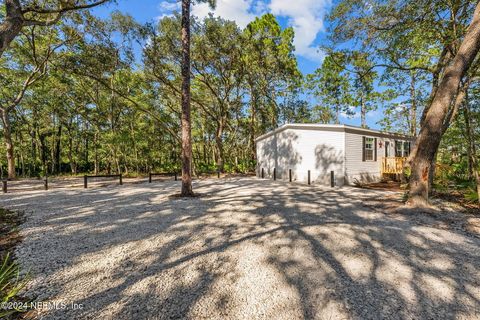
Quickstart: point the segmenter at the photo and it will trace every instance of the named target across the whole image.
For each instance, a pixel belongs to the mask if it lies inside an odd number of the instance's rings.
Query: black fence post
[[[276,168],[273,168],[273,180],[276,180]]]
[[[48,177],[46,174],[44,182],[44,186],[45,190],[48,190]]]
[[[176,182],[178,178],[177,176],[177,172],[176,173],[175,171],[174,176]]]
[[[84,188],[87,188],[87,175],[84,175]]]
[[[7,180],[2,180],[2,187],[3,193],[7,193]]]
[[[334,171],[331,171],[330,177],[331,187],[334,187],[335,186],[334,175]]]
[[[119,184],[122,185],[123,185],[122,176],[122,174],[120,174],[119,177]]]
[[[217,178],[220,178],[220,170],[217,170]]]
[[[261,168],[261,178],[264,178],[264,168]]]
[[[310,170],[308,170],[308,185],[312,184],[311,183],[311,179]]]
[[[153,182],[152,181],[152,174],[150,171],[149,176],[149,183]]]
[[[289,182],[292,182],[292,171],[293,170],[289,169]]]

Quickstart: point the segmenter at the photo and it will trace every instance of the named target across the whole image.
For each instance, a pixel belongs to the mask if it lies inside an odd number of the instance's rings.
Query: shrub
[[[471,187],[469,187],[466,192],[464,196],[466,200],[474,202],[478,202],[479,200],[478,192],[477,192],[475,188]]]
[[[26,311],[27,310],[18,307],[14,308],[10,307],[9,303],[17,302],[19,293],[21,289],[25,286],[27,282],[27,278],[21,278],[19,272],[19,267],[17,263],[11,261],[9,254],[7,254],[1,266],[0,271],[0,303],[2,304],[2,308],[0,308],[0,317],[2,319],[17,313]]]

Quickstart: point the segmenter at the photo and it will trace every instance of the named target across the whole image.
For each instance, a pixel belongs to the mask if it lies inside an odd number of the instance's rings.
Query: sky
[[[206,17],[210,13],[228,20],[234,21],[242,28],[257,17],[267,13],[274,14],[282,27],[293,27],[295,32],[294,45],[299,67],[303,74],[311,73],[320,66],[324,55],[319,48],[327,39],[325,16],[333,6],[331,0],[217,0],[216,8],[212,10],[207,3],[195,4],[192,8],[192,14],[200,18]],[[117,4],[110,4],[94,9],[93,13],[101,17],[107,17],[112,11],[117,10],[129,14],[142,23],[155,21],[180,10],[180,2],[176,0],[117,0]],[[382,114],[380,109],[369,113],[367,117],[367,124],[372,128],[380,128],[376,123],[380,119]],[[341,123],[360,126],[360,118],[358,114],[352,117],[341,116]]]

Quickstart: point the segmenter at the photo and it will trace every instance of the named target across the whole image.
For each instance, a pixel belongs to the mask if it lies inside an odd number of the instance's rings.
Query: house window
[[[390,143],[389,141],[385,141],[385,157],[389,157],[390,155]]]
[[[365,158],[366,161],[373,161],[374,159],[374,138],[370,138],[366,137],[365,140],[364,150]]]
[[[395,156],[398,157],[408,157],[410,153],[410,142],[406,141],[395,141]]]
[[[395,144],[395,157],[402,157],[403,155],[403,143],[401,141],[397,141],[396,139]]]
[[[403,157],[408,157],[410,152],[410,142],[406,141],[403,144]]]

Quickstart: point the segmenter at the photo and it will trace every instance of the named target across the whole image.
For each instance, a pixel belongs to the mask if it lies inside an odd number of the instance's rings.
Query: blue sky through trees
[[[321,64],[324,54],[319,48],[326,40],[326,32],[325,15],[332,6],[331,0],[217,0],[217,7],[212,11],[207,4],[197,4],[193,6],[192,13],[202,19],[210,14],[234,21],[243,28],[256,17],[266,13],[271,13],[275,15],[282,27],[293,27],[295,34],[294,44],[299,67],[303,74],[311,73]],[[116,4],[110,4],[94,9],[93,13],[101,17],[108,17],[110,13],[115,10],[130,14],[139,22],[143,23],[155,21],[180,9],[180,2],[176,0],[118,0]],[[382,109],[368,113],[367,122],[370,128],[378,128],[377,122],[382,118]],[[341,116],[341,122],[347,124],[360,125],[360,118],[358,113],[352,117]]]

